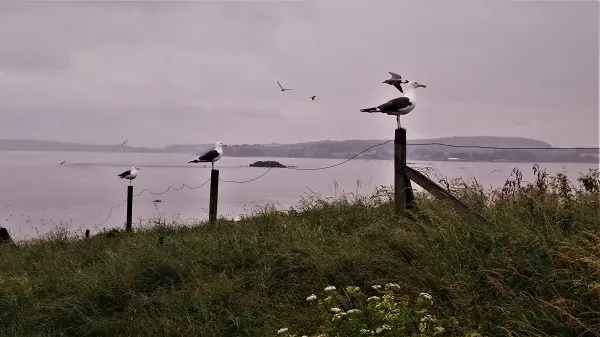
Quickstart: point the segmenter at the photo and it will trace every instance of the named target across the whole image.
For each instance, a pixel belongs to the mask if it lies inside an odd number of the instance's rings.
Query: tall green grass
[[[369,198],[351,195],[334,199],[311,198],[304,200],[291,213],[265,208],[238,222],[221,220],[216,223],[188,226],[172,223],[129,233],[115,232],[98,234],[89,239],[78,239],[59,232],[48,238],[0,246],[0,336],[275,336],[281,327],[314,335],[332,333],[322,310],[305,300],[330,284],[342,289],[353,284],[370,297],[374,284],[396,283],[404,294],[415,297],[422,292],[430,293],[435,304],[429,310],[438,317],[455,317],[460,324],[446,335],[462,336],[476,330],[486,336],[600,336],[600,178],[596,169],[571,182],[563,175],[549,176],[535,166],[536,181],[523,182],[521,172],[515,170],[503,188],[489,192],[475,182],[449,181],[446,186],[456,195],[490,220],[490,225],[469,222],[452,210],[448,203],[418,193],[414,220],[395,217],[389,190],[383,189]]]

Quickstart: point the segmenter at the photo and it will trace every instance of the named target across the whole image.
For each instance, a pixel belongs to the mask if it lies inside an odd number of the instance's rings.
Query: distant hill
[[[54,141],[40,140],[18,139],[0,139],[0,151],[52,151],[87,152],[113,152],[117,153],[130,152],[144,153],[155,152],[165,152],[161,149],[155,149],[140,147],[133,147],[126,145],[122,145],[118,144],[114,145],[104,145],[84,144]]]
[[[450,160],[495,161],[554,162],[572,161],[577,162],[598,162],[598,150],[543,150],[553,148],[549,143],[535,139],[514,137],[473,136],[475,137],[447,137],[411,140],[407,140],[407,155],[410,160]],[[370,147],[374,147],[357,157],[364,159],[391,159],[393,155],[393,141],[381,146],[375,146],[389,140],[373,140],[318,141],[288,144],[251,144],[231,145],[223,150],[226,156],[239,157],[264,157],[333,158],[344,159],[352,157]],[[0,139],[0,151],[53,151],[139,153],[184,153],[192,155],[201,154],[213,147],[213,143],[195,144],[175,144],[160,148],[135,147],[116,145],[97,145],[40,140]],[[538,148],[542,150],[516,150],[512,148]],[[489,149],[477,147],[511,148],[509,149]]]
[[[485,136],[461,137],[449,137],[435,138],[414,140],[410,140],[406,143],[411,144],[436,143],[440,143],[452,145],[469,146],[475,145],[479,146],[496,147],[511,147],[530,148],[534,147],[539,148],[552,148],[551,144],[546,142],[534,139],[518,137],[507,137]]]

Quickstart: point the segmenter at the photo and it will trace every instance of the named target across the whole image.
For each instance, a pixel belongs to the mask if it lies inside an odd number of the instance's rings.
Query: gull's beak
[[[420,84],[418,84],[418,87],[421,87],[426,88],[426,85]]]
[[[224,147],[228,147],[228,145],[224,144],[221,145]]]

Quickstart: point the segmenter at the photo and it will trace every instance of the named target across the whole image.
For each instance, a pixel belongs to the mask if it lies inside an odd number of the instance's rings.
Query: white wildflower
[[[442,334],[445,332],[445,328],[441,327],[440,328],[439,326],[434,328],[434,332],[433,334],[434,336]]]
[[[360,330],[360,334],[365,335],[373,335],[374,333],[374,331],[372,330],[364,329],[364,328]]]
[[[390,326],[386,324],[382,325],[382,326],[377,328],[375,332],[377,333],[375,334],[381,334],[382,332],[391,330],[391,326]]]
[[[373,284],[372,289],[377,290],[381,289],[381,285],[374,285]]]
[[[315,294],[311,294],[310,296],[305,299],[308,301],[313,301],[317,299],[317,296]]]
[[[282,334],[288,331],[290,329],[286,328],[282,328],[278,330],[277,333],[278,334]]]
[[[361,312],[359,309],[352,309],[350,310],[349,310],[346,312],[348,315],[357,314]]]
[[[380,297],[376,296],[372,296],[368,298],[367,301],[370,302],[379,301],[380,299]]]
[[[336,287],[334,286],[326,286],[328,287],[324,288],[324,291],[327,292],[331,291],[336,290]]]
[[[432,300],[432,296],[430,294],[422,292],[422,293],[419,294],[419,296],[425,298],[429,300]]]
[[[339,313],[343,311],[339,308],[335,307],[334,307],[329,310],[334,313]]]
[[[388,289],[392,288],[395,289],[400,289],[400,286],[398,284],[394,283],[390,283],[386,284],[385,288]]]
[[[433,304],[432,296],[430,294],[422,292],[422,293],[419,294],[419,296],[428,300],[429,300],[430,304]]]
[[[343,319],[343,318],[345,315],[345,313],[338,313],[334,315],[332,319],[333,322]]]

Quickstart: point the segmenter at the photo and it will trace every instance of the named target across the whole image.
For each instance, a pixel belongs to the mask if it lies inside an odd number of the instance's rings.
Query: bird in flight
[[[312,96],[310,97],[314,102],[314,100],[316,96]]]
[[[391,85],[392,85],[397,88],[400,92],[404,93],[403,88],[402,90],[401,84],[406,84],[407,82],[406,80],[402,80],[401,76],[398,74],[393,72],[389,72],[389,73],[391,76],[391,78],[387,80],[386,80],[382,82]]]
[[[124,141],[121,145],[121,146],[125,145],[128,141],[127,139],[126,141]]]
[[[285,89],[282,87],[279,81],[277,81],[277,82],[281,89],[281,91],[291,90],[293,89],[286,89],[288,88]]]
[[[59,164],[62,165],[67,161],[63,161]]]

